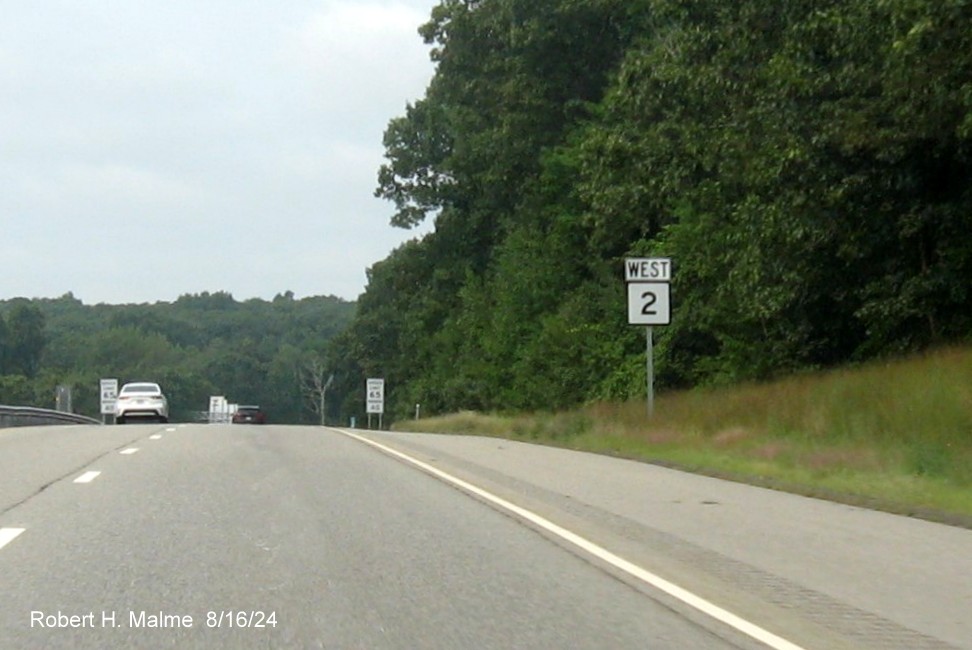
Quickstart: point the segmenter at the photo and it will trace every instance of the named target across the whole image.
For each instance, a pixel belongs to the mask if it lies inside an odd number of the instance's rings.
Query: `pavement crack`
[[[40,495],[52,486],[58,483],[76,475],[94,463],[132,445],[143,438],[139,436],[81,463],[81,464],[56,477],[40,486],[33,492],[6,507],[0,508],[0,517],[9,513]]]

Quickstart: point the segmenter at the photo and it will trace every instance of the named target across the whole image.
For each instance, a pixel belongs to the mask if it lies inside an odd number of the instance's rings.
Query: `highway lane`
[[[29,467],[7,460],[0,529],[24,531],[0,549],[0,646],[7,648],[650,648],[713,649],[762,647],[739,634],[692,612],[491,506],[336,431],[313,427],[176,425],[71,428],[71,433],[43,432],[33,439],[44,451],[36,451],[19,436],[0,435],[0,455],[32,460]],[[170,627],[147,628],[157,616]]]
[[[366,436],[514,501],[731,610],[810,648],[972,648],[972,531],[689,474],[647,464],[490,438],[371,432]]]
[[[0,429],[0,515],[24,500],[36,494],[52,482],[60,479],[89,464],[97,459],[142,437],[148,425],[124,427],[72,425],[68,426],[31,426]]]

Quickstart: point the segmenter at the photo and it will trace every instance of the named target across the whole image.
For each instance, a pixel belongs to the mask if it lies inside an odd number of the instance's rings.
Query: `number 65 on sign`
[[[627,284],[628,300],[628,323],[632,325],[670,325],[670,285],[666,282],[631,282]]]

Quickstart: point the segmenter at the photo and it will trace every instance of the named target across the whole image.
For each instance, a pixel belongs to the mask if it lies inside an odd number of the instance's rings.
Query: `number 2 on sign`
[[[628,324],[647,325],[668,325],[670,320],[670,291],[668,283],[629,283],[627,288],[628,308]]]
[[[642,307],[641,313],[644,315],[656,315],[658,312],[652,308],[657,301],[657,295],[651,291],[646,291],[641,294],[642,300],[646,300],[645,304]]]

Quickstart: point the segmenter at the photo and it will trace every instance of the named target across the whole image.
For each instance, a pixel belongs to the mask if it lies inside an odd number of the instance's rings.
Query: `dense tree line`
[[[321,365],[331,339],[349,324],[355,304],[331,296],[296,299],[289,291],[269,301],[255,299],[238,302],[227,292],[185,294],[172,303],[113,305],[85,305],[70,294],[54,299],[0,301],[0,404],[52,407],[57,385],[71,386],[74,410],[97,418],[100,408],[99,379],[116,378],[123,382],[142,380],[159,382],[168,396],[173,420],[191,421],[208,408],[210,395],[223,395],[233,403],[256,403],[265,407],[272,422],[318,422],[313,407],[320,402],[307,396],[308,372]]]
[[[0,313],[0,375],[18,375],[28,378],[35,376],[39,367],[41,355],[46,344],[45,325],[45,318],[42,312],[28,301],[21,299],[10,302],[8,314]]]
[[[370,269],[357,314],[330,353],[347,411],[359,409],[365,376],[385,377],[392,414],[403,418],[420,402],[426,410],[554,408],[598,398],[624,398],[644,390],[644,332],[627,325],[621,260],[627,256],[663,255],[674,259],[673,324],[656,330],[658,384],[670,387],[765,379],[784,372],[832,366],[969,338],[972,319],[972,3],[964,0],[737,0],[442,0],[420,31],[438,67],[425,95],[388,124],[377,192],[397,207],[391,223],[404,228],[434,218],[435,232],[402,246]]]

